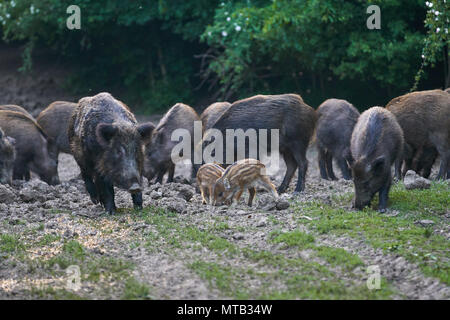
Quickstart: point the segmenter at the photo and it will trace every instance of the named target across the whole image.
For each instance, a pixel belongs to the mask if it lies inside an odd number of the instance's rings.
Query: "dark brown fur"
[[[333,170],[333,159],[334,157],[342,172],[344,179],[348,180],[352,178],[350,168],[353,162],[350,150],[350,143],[352,132],[360,114],[356,108],[346,100],[334,99],[328,99],[321,104],[317,110],[318,119],[316,129],[316,140],[318,148],[318,158],[321,177],[324,179],[337,180]]]
[[[227,158],[225,141],[226,129],[241,129],[245,132],[249,129],[255,129],[257,133],[259,129],[268,129],[268,134],[267,151],[269,152],[271,147],[270,136],[270,129],[279,129],[279,152],[283,157],[287,167],[284,179],[278,190],[280,193],[286,190],[297,168],[299,169],[299,176],[295,190],[297,192],[304,190],[307,167],[306,153],[309,143],[314,131],[316,122],[316,115],[315,110],[306,104],[299,95],[293,94],[284,94],[282,95],[259,95],[238,101],[234,102],[230,107],[217,121],[213,127],[221,131],[224,138],[223,155],[223,161],[225,162]],[[248,144],[246,144],[246,153],[243,158],[249,158],[251,156]],[[258,137],[258,149],[266,147],[261,144],[265,141],[260,142]],[[234,160],[238,160],[236,152],[236,145],[235,143]],[[255,152],[259,158],[259,152]]]
[[[200,117],[204,131],[213,127],[217,120],[228,110],[231,105],[231,103],[227,102],[216,102],[207,107],[202,113]]]
[[[14,111],[17,112],[22,113],[33,119],[35,118],[27,111],[27,110],[20,106],[16,105],[0,105],[0,110]]]
[[[412,168],[412,163],[416,153],[432,145],[436,149],[441,158],[440,170],[437,178],[445,178],[447,172],[450,159],[450,95],[441,90],[430,90],[411,93],[395,98],[389,102],[386,108],[394,114],[404,133],[405,141],[412,150],[410,157],[405,159],[405,163],[406,169]]]
[[[30,176],[29,172],[30,170],[38,174],[41,179],[49,184],[55,184],[59,183],[56,163],[49,157],[48,148],[48,142],[45,134],[33,119],[22,113],[11,111],[0,111],[0,126],[8,136],[13,137],[16,141],[16,158],[14,168],[14,179],[24,179],[29,180]]]
[[[95,96],[81,99],[69,122],[68,136],[72,153],[80,167],[82,176],[91,199],[95,203],[100,202],[109,213],[114,213],[116,209],[114,201],[114,186],[127,190],[131,193],[134,206],[142,209],[142,194],[141,190],[143,163],[143,145],[149,134],[149,129],[145,124],[138,126],[135,117],[123,103],[115,99],[108,93],[101,93]]]
[[[375,194],[379,191],[379,207],[380,211],[385,211],[387,204],[389,191],[391,184],[391,167],[394,162],[398,167],[402,158],[403,150],[403,133],[393,114],[384,108],[378,107],[373,107],[362,113],[353,131],[351,141],[351,150],[354,161],[352,169],[355,191],[354,205],[357,209],[361,209],[369,204]]]
[[[176,141],[171,141],[172,132],[177,129],[185,129],[189,131],[191,136],[191,157],[193,166],[192,177],[195,177],[198,167],[193,161],[194,149],[194,121],[201,121],[194,109],[187,105],[181,103],[177,103],[170,109],[160,121],[153,131],[150,142],[146,144],[145,157],[145,175],[149,182],[157,175],[156,181],[161,183],[165,173],[168,172],[168,177],[167,182],[173,182],[173,178],[176,164],[172,162],[171,154],[173,147],[179,143]]]

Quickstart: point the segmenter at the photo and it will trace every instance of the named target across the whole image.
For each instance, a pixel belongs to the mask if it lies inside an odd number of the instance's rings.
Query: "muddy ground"
[[[120,212],[112,217],[104,212],[100,206],[92,204],[78,175],[79,169],[71,155],[61,154],[59,172],[62,183],[58,186],[49,186],[34,177],[30,182],[16,181],[12,187],[0,185],[0,299],[222,299],[248,298],[289,299],[449,299],[449,243],[450,193],[448,182],[433,183],[430,190],[406,191],[401,182],[393,187],[389,211],[383,215],[371,209],[360,212],[351,210],[352,181],[326,181],[319,178],[315,148],[308,151],[309,166],[305,192],[297,196],[293,195],[296,178],[292,182],[288,193],[282,195],[280,201],[274,201],[268,194],[258,193],[254,207],[248,208],[243,201],[235,208],[202,206],[200,194],[187,181],[189,165],[177,166],[176,174],[178,183],[146,186],[144,193],[144,211],[133,211],[130,194],[116,189],[116,203]],[[367,285],[370,274],[370,265],[381,273],[379,289],[370,290]],[[281,167],[277,172],[270,172],[276,185],[280,184],[284,171]],[[71,282],[80,285],[73,287],[68,282],[73,274],[69,272],[74,265],[80,277]]]

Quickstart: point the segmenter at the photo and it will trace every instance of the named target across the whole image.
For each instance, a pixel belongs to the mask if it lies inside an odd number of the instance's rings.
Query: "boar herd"
[[[391,168],[394,164],[395,177],[400,180],[408,170],[413,170],[425,177],[429,176],[434,162],[440,157],[438,179],[450,179],[450,90],[415,91],[393,99],[384,107],[372,107],[361,114],[350,102],[338,99],[327,99],[315,111],[297,94],[259,95],[231,103],[218,102],[211,105],[199,116],[194,109],[183,103],[174,104],[156,126],[150,122],[140,124],[127,106],[107,92],[80,99],[77,103],[58,101],[49,105],[36,119],[22,107],[14,105],[0,105],[0,183],[7,184],[16,179],[30,180],[31,172],[50,185],[58,184],[58,156],[60,152],[72,154],[77,162],[87,191],[93,203],[102,205],[107,212],[115,214],[114,187],[128,190],[136,209],[142,208],[143,176],[151,183],[155,181],[162,184],[164,175],[168,174],[167,182],[173,182],[176,163],[173,159],[173,151],[178,142],[171,138],[175,130],[183,129],[190,133],[192,178],[196,178],[203,202],[215,205],[237,203],[244,191],[248,190],[250,207],[258,187],[264,189],[278,199],[278,193],[286,192],[297,168],[298,177],[294,193],[304,191],[307,168],[306,152],[312,141],[317,145],[320,174],[323,179],[336,180],[333,165],[333,158],[345,180],[353,179],[355,194],[352,205],[359,210],[369,205],[375,194],[379,192],[379,211],[385,211],[392,179]],[[278,130],[278,151],[286,165],[285,177],[277,190],[266,173],[264,165],[258,159],[251,159],[249,145],[245,144],[245,154],[238,156],[235,139],[234,150],[223,145],[219,152],[223,152],[223,159],[229,159],[231,150],[234,163],[228,167],[225,163],[194,163],[194,149],[199,147],[194,138],[195,125],[201,122],[202,134],[213,128],[224,135],[228,129]],[[262,142],[257,135],[257,148],[266,147],[271,150],[272,139]],[[205,138],[200,143],[201,147],[208,146]]]

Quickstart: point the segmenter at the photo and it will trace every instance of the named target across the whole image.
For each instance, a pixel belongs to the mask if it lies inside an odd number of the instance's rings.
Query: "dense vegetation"
[[[203,101],[222,99],[232,100],[258,93],[275,93],[296,92],[302,95],[309,104],[316,106],[324,99],[332,96],[348,99],[361,109],[377,104],[384,105],[390,98],[411,90],[416,79],[418,90],[449,86],[448,43],[449,5],[446,0],[435,0],[425,3],[419,0],[357,1],[313,0],[241,0],[233,1],[201,0],[190,1],[174,0],[146,0],[124,1],[100,0],[2,0],[0,8],[0,25],[4,40],[25,43],[23,71],[32,68],[32,50],[37,47],[49,47],[75,66],[73,75],[66,85],[81,93],[104,90],[119,94],[127,102],[143,106],[141,111],[154,112],[163,109],[178,101],[196,105]],[[81,30],[70,30],[66,27],[67,7],[75,3],[81,8]],[[366,10],[371,3],[381,7],[381,30],[369,30],[365,24],[369,15]]]

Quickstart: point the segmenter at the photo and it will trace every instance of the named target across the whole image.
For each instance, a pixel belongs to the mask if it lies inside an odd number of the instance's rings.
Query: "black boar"
[[[386,108],[394,114],[404,133],[405,141],[411,149],[410,156],[414,158],[417,152],[428,146],[433,146],[437,151],[441,159],[440,168],[437,179],[445,178],[447,172],[450,159],[450,95],[441,90],[424,91],[414,92],[395,98],[388,103]],[[406,164],[412,163],[413,159],[405,159]]]
[[[275,129],[279,129],[279,152],[283,157],[287,167],[284,179],[278,190],[279,194],[283,192],[287,189],[292,178],[297,168],[299,169],[297,185],[294,192],[300,192],[304,190],[307,167],[306,153],[309,143],[314,131],[316,122],[316,115],[315,110],[306,104],[299,95],[293,94],[285,94],[281,95],[259,95],[238,101],[234,102],[229,108],[217,121],[213,127],[221,131],[224,138],[223,145],[223,158],[224,166],[227,158],[226,138],[226,129],[241,129],[245,132],[249,129],[254,129],[258,133],[260,129],[267,129],[267,142],[260,140],[260,135],[256,134],[257,140],[257,149],[256,154],[253,158],[260,157],[260,149],[267,148],[267,154],[271,148],[271,135],[270,130]],[[240,159],[252,157],[249,153],[250,149],[250,143],[245,143],[245,155],[239,155]],[[234,153],[234,161],[239,160],[236,151],[237,147],[235,138]],[[208,139],[207,133],[205,138]]]
[[[78,104],[62,101],[56,101],[51,104],[38,115],[36,121],[46,134],[50,138],[52,142],[49,147],[49,151],[50,155],[55,162],[58,163],[58,156],[60,152],[71,154],[69,142],[67,134],[69,121]]]
[[[145,124],[138,126],[135,118],[126,105],[112,97],[109,93],[101,93],[95,96],[80,99],[76,110],[69,121],[68,136],[72,153],[80,168],[82,177],[92,201],[96,204],[100,201],[106,211],[111,214],[115,213],[116,209],[114,198],[114,186],[127,190],[131,193],[134,208],[142,208],[142,196],[143,144],[150,135],[151,129]]]
[[[317,111],[318,119],[316,129],[316,139],[318,150],[318,159],[321,177],[324,179],[336,180],[337,179],[333,171],[333,166],[332,161],[334,157],[341,170],[344,179],[351,180],[351,173],[350,168],[353,162],[350,150],[350,143],[352,132],[360,114],[354,106],[345,100],[335,99],[328,99],[320,105]]]
[[[15,139],[16,157],[14,168],[13,178],[29,180],[30,176],[29,171],[35,172],[41,179],[50,185],[54,185],[59,183],[56,163],[49,157],[48,148],[48,142],[45,134],[35,121],[22,113],[11,111],[0,111],[0,127],[4,130],[5,134]]]
[[[2,129],[0,127],[0,184],[11,184],[12,180],[14,164],[16,154],[14,144],[15,146],[15,139],[10,137],[6,136]]]
[[[351,151],[354,162],[352,166],[352,170],[355,190],[354,207],[361,209],[369,204],[375,194],[379,191],[379,210],[383,213],[387,207],[388,195],[391,184],[391,165],[395,162],[395,166],[400,166],[403,152],[403,132],[394,115],[387,110],[381,107],[372,107],[361,114],[358,121],[353,130],[351,141]]]
[[[202,126],[204,131],[213,127],[216,121],[228,110],[231,105],[231,103],[227,102],[216,102],[207,107],[202,113],[200,117],[200,119],[202,122]]]
[[[171,156],[173,147],[179,143],[176,141],[171,141],[171,136],[174,130],[179,129],[185,129],[189,131],[191,138],[191,149],[192,177],[194,178],[198,168],[198,164],[194,164],[194,121],[201,121],[194,109],[187,105],[181,103],[177,103],[170,109],[160,121],[152,133],[150,142],[146,144],[145,151],[145,165],[144,176],[150,181],[157,175],[156,181],[161,183],[165,173],[168,172],[168,177],[167,182],[173,182],[173,178],[175,169],[175,164],[172,160]]]

